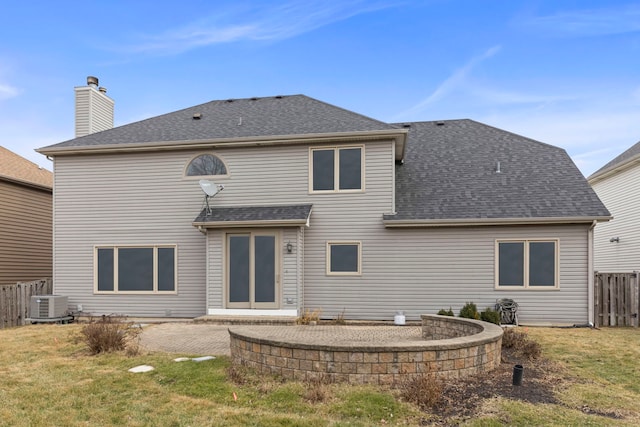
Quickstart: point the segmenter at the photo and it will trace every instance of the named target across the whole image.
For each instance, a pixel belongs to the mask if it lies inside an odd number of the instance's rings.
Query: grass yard
[[[402,401],[397,390],[369,387],[314,383],[281,383],[278,379],[261,377],[239,370],[230,370],[227,357],[205,362],[173,362],[174,355],[156,353],[128,356],[124,353],[90,356],[80,338],[80,325],[36,325],[0,330],[0,425],[33,427],[44,426],[313,426],[442,425],[496,426],[505,425],[640,425],[640,329],[565,329],[529,328],[527,334],[541,344],[544,356],[552,361],[525,362],[524,387],[531,384],[528,374],[538,367],[540,383],[549,388],[552,399],[534,404],[503,392],[479,398],[472,413],[453,410],[444,415],[433,411],[422,411],[416,406]],[[477,378],[475,388],[487,387],[508,391],[514,389],[509,383],[487,382]],[[153,365],[157,370],[148,373],[132,374],[127,369],[142,364]]]

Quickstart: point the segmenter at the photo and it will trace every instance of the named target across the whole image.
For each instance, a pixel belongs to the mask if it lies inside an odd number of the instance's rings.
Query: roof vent
[[[410,128],[411,126],[411,124],[409,123],[405,123],[401,126],[404,128]]]
[[[284,97],[282,95],[278,95],[274,97],[277,99],[281,99]]]
[[[226,101],[227,103],[231,103],[235,101],[232,99],[227,99]]]
[[[257,97],[253,97],[249,99],[253,101],[255,101],[259,99]]]
[[[202,114],[200,113],[194,113],[193,116],[193,120],[200,120],[202,118]]]
[[[496,174],[500,174],[502,172],[501,169],[501,165],[500,161],[497,161],[496,164],[495,172]]]
[[[444,126],[445,124],[445,122],[443,121],[437,121],[435,124],[438,126]]]

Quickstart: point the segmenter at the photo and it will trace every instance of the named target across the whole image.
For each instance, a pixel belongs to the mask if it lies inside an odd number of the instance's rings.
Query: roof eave
[[[610,176],[620,172],[629,168],[635,165],[640,162],[640,154],[638,154],[622,162],[616,164],[606,169],[597,172],[591,175],[587,179],[589,184],[592,185]]]
[[[416,220],[412,219],[406,220],[383,219],[383,223],[386,228],[405,228],[428,227],[459,227],[482,226],[514,225],[567,224],[585,223],[602,222],[611,220],[613,216],[599,216],[595,217],[550,217],[528,218],[488,218],[442,219],[426,219]]]
[[[0,175],[0,180],[2,180],[29,187],[52,192],[54,187],[43,184],[36,183],[31,181],[24,180],[4,175]]]
[[[284,145],[305,144],[316,144],[332,142],[338,142],[381,140],[393,140],[396,145],[396,160],[401,160],[404,156],[407,134],[407,130],[401,129],[388,129],[384,130],[308,134],[259,136],[232,138],[223,138],[196,140],[187,140],[117,144],[55,147],[53,146],[40,148],[35,151],[48,156],[54,156],[125,152],[156,151],[166,151],[175,150],[229,147]]]
[[[199,228],[229,228],[260,227],[276,227],[309,226],[309,218],[304,219],[280,220],[239,221],[193,221],[192,226]]]

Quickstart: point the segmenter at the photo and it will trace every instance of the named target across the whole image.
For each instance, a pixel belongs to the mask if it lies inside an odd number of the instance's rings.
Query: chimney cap
[[[102,93],[106,94],[107,93],[107,89],[104,87],[99,87],[98,90]]]
[[[94,87],[97,87],[99,82],[98,78],[94,76],[87,76],[87,85]]]

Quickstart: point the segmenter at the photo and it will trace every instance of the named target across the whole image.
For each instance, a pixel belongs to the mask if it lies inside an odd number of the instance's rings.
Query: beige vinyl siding
[[[75,88],[76,95],[75,102],[75,133],[76,137],[84,136],[96,132],[109,129],[113,127],[114,117],[114,102],[108,97],[97,90],[88,86]]]
[[[222,264],[215,259],[221,256],[221,231],[209,231],[209,240],[191,224],[202,208],[204,197],[196,180],[183,178],[184,168],[188,161],[204,150],[176,152],[130,153],[56,157],[55,162],[55,232],[56,238],[54,286],[56,292],[70,297],[70,305],[83,304],[84,312],[121,313],[134,316],[166,316],[194,316],[205,314],[207,303],[211,309],[222,304]],[[324,236],[326,231],[336,240],[341,230],[380,229],[382,214],[392,210],[392,185],[394,168],[391,141],[366,143],[366,191],[362,193],[309,195],[308,190],[308,146],[293,146],[219,149],[211,152],[224,157],[230,177],[216,179],[216,183],[225,184],[225,189],[209,201],[214,206],[227,206],[312,203],[311,227],[305,230],[305,245],[325,247]],[[111,244],[176,244],[178,248],[178,295],[93,295],[93,246]],[[303,253],[300,233],[293,256],[283,257],[284,281],[283,298],[294,297],[297,304],[303,296],[293,290],[302,287],[302,269],[296,266],[296,271],[288,273],[293,257],[301,266]],[[285,245],[291,235],[286,228],[283,237]],[[206,277],[206,263],[210,263],[210,277]],[[282,308],[293,308],[285,303]]]
[[[333,318],[343,311],[346,318],[393,320],[396,311],[403,311],[408,319],[418,319],[421,313],[436,313],[439,309],[452,307],[456,314],[467,300],[476,303],[480,309],[493,306],[498,298],[513,298],[520,306],[519,317],[522,322],[537,323],[586,323],[588,318],[587,269],[587,244],[588,226],[578,225],[569,226],[475,227],[383,230],[381,223],[376,226],[372,213],[358,226],[357,222],[350,222],[343,228],[311,239],[312,229],[306,234],[305,295],[305,308],[321,309],[324,317]],[[494,290],[495,240],[515,238],[559,238],[560,268],[559,290]],[[343,239],[353,238],[362,241],[362,275],[355,277],[338,277],[325,275],[325,256],[324,239],[330,240],[338,235]]]
[[[0,179],[0,285],[14,284],[20,281],[30,281],[52,276],[52,192],[6,181]]]
[[[619,173],[610,176],[601,181],[596,182],[593,187],[598,196],[613,216],[613,220],[603,223],[599,223],[594,230],[594,266],[596,271],[611,272],[628,272],[640,270],[640,204],[636,201],[640,196],[640,166],[636,165]],[[616,243],[609,240],[614,237],[619,237],[620,241]]]

